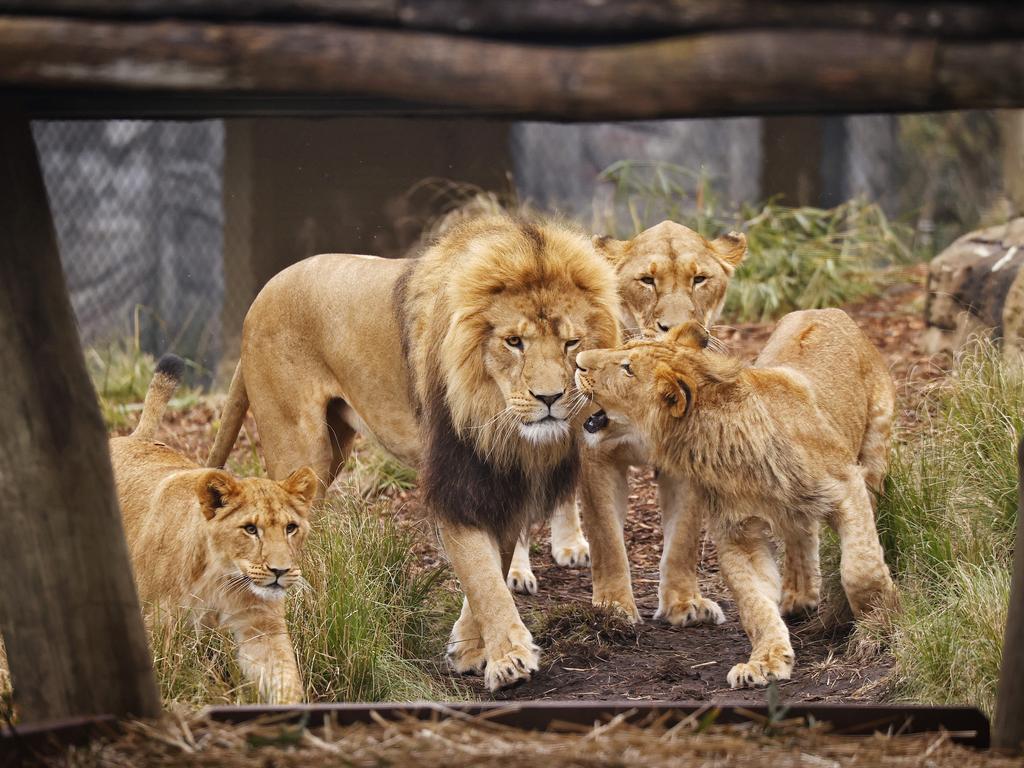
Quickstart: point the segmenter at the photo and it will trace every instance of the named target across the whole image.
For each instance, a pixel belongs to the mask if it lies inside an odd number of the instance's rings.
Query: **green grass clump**
[[[786,206],[771,202],[730,211],[721,205],[707,176],[669,163],[650,164],[622,161],[603,171],[601,179],[615,186],[615,200],[629,212],[631,231],[615,233],[621,237],[630,237],[666,218],[681,223],[710,239],[733,229],[746,233],[749,253],[731,281],[724,316],[737,321],[771,320],[793,310],[836,306],[871,296],[896,278],[896,268],[912,259],[910,228],[890,221],[878,205],[858,197],[831,209]],[[610,231],[616,231],[615,221],[609,221]]]
[[[386,504],[368,505],[359,499],[331,497],[320,510],[307,543],[302,568],[309,586],[288,596],[288,625],[310,701],[368,701],[459,698],[465,694],[432,673],[458,609],[457,597],[438,587],[445,570],[418,571],[412,548],[412,533],[399,527]],[[157,676],[165,703],[183,703],[194,707],[215,703],[248,703],[256,700],[256,690],[244,680],[237,665],[235,641],[222,631],[196,629],[190,617],[184,614],[156,624],[151,633]]]
[[[886,633],[897,662],[897,681],[901,695],[934,703],[970,703],[992,712],[1006,614],[1016,523],[1017,471],[1015,449],[1024,424],[1024,375],[1002,362],[998,350],[988,345],[959,360],[950,381],[935,391],[923,406],[928,423],[896,451],[884,492],[879,501],[878,522],[881,539],[899,585],[903,607]]]
[[[725,314],[740,321],[768,320],[797,309],[813,309],[842,305],[874,295],[895,277],[893,267],[909,262],[911,255],[900,228],[890,222],[880,207],[857,197],[831,209],[766,204],[758,210],[744,207],[734,228],[747,233],[749,254],[734,275],[726,301]]]
[[[289,615],[300,665],[312,699],[366,701],[450,698],[458,692],[430,674],[434,659],[440,659],[446,636],[458,614],[458,596],[438,588],[446,570],[418,571],[412,548],[414,533],[400,528],[387,504],[370,504],[348,497],[331,499],[317,523],[317,533],[307,547],[304,570],[310,586],[291,604]]]

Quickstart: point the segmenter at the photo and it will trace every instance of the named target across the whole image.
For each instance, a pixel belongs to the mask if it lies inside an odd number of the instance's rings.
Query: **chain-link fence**
[[[125,339],[136,339],[142,350],[156,355],[171,349],[212,371],[221,352],[220,318],[224,292],[223,266],[224,224],[222,197],[224,131],[222,122],[79,121],[73,122],[46,121],[33,124],[71,298],[83,344],[99,346]]]
[[[401,256],[461,190],[510,190],[537,208],[560,210],[596,232],[628,234],[634,226],[633,200],[622,200],[615,180],[601,172],[619,161],[636,161],[639,170],[660,180],[665,163],[704,179],[723,210],[784,194],[787,173],[799,182],[809,172],[818,197],[810,203],[833,205],[857,194],[882,202],[893,217],[916,219],[919,231],[947,226],[946,240],[1000,214],[999,136],[992,113],[952,113],[945,115],[836,117],[815,128],[820,146],[802,165],[773,162],[794,154],[792,138],[758,118],[579,125],[372,118],[321,120],[275,119],[184,122],[116,121],[36,122],[34,129],[71,296],[84,345],[98,347],[130,340],[152,356],[171,350],[200,364],[201,382],[224,381],[233,367],[245,311],[264,282],[291,263],[325,250]],[[681,193],[670,192],[677,208],[694,202]],[[704,190],[691,180],[691,199]]]

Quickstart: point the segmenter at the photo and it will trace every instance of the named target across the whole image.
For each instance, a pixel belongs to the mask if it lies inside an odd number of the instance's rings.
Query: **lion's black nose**
[[[553,404],[563,396],[564,392],[565,391],[554,394],[538,394],[531,391],[531,395],[536,399],[542,402],[550,408]]]
[[[268,566],[268,570],[270,570],[278,579],[288,573],[292,569],[288,568],[276,568]]]

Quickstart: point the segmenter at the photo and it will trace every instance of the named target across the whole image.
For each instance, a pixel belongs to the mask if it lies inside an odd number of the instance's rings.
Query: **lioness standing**
[[[170,617],[179,608],[191,609],[198,623],[224,626],[234,633],[239,649],[239,663],[246,677],[257,684],[262,698],[270,703],[291,703],[303,700],[303,689],[285,619],[284,593],[302,577],[297,564],[309,527],[307,516],[318,485],[315,474],[308,468],[299,469],[280,483],[261,478],[239,479],[224,471],[205,469],[152,438],[184,369],[181,359],[167,355],[159,361],[138,426],[130,436],[110,439],[110,449],[120,506],[140,598],[147,607],[147,618],[153,620],[158,610]]]
[[[707,332],[696,323],[681,326],[663,341],[636,341],[616,349],[588,351],[577,356],[577,384],[609,413],[625,416],[647,436],[657,465],[674,468],[690,479],[698,504],[706,510],[724,578],[732,593],[744,628],[754,647],[748,663],[734,665],[727,678],[733,688],[789,678],[795,660],[787,629],[780,615],[781,584],[769,537],[773,532],[784,541],[788,557],[808,563],[803,573],[818,574],[818,524],[827,520],[839,534],[842,555],[841,580],[855,617],[890,603],[895,593],[877,533],[870,491],[879,492],[887,468],[894,404],[894,385],[885,363],[869,340],[843,310],[830,309],[790,313],[781,320],[753,367],[707,350]]]
[[[283,270],[263,287],[244,320],[241,356],[208,465],[219,466],[226,460],[248,407],[253,409],[269,474],[279,478],[296,466],[311,463],[326,488],[344,464],[357,431],[373,435],[390,453],[419,470],[425,504],[441,528],[442,542],[467,597],[447,650],[455,671],[481,673],[492,690],[529,678],[539,665],[538,652],[504,581],[516,542],[525,526],[570,498],[579,470],[578,417],[585,402],[572,387],[575,353],[618,342],[616,277],[582,232],[556,222],[483,215],[452,227],[416,259],[385,259],[355,255],[329,254],[312,257]]]

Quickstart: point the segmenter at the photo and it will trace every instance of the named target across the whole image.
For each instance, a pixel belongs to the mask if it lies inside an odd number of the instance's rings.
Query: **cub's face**
[[[602,313],[598,319],[582,293],[562,290],[534,290],[527,294],[498,296],[487,311],[487,325],[490,330],[484,346],[484,368],[503,394],[510,432],[514,430],[530,442],[545,443],[565,439],[570,433],[570,423],[585,403],[573,386],[574,359],[579,352],[598,346],[597,338],[608,338],[608,318]]]
[[[199,479],[196,488],[200,509],[206,519],[210,551],[222,570],[228,591],[247,588],[264,600],[280,599],[301,577],[299,564],[304,543],[309,530],[308,513],[316,493],[318,480],[310,468],[302,468],[280,482],[259,478],[239,479],[224,471],[210,470]]]
[[[618,288],[622,303],[622,321],[626,329],[657,337],[691,319],[708,327],[716,320],[722,308],[730,278],[747,253],[745,235],[731,232],[710,242],[688,227],[669,221],[665,221],[626,241],[605,237],[594,237],[594,246],[612,262],[618,275]]]
[[[705,380],[704,350],[708,342],[708,336],[701,323],[691,322],[678,327],[663,340],[636,340],[617,348],[586,351],[577,356],[576,384],[582,393],[590,397],[613,420],[622,420],[642,426],[667,418],[676,419],[687,416],[695,403],[699,388]]]

